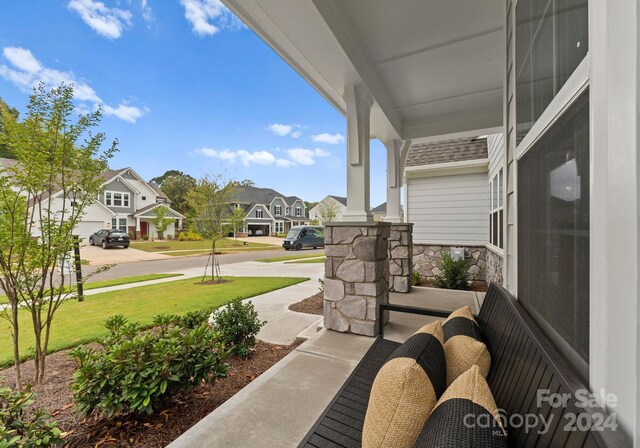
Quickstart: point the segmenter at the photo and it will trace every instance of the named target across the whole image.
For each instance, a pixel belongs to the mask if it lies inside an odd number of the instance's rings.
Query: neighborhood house
[[[107,171],[104,175],[103,193],[99,195],[96,201],[86,209],[81,221],[75,228],[75,233],[86,242],[92,234],[102,229],[118,229],[124,231],[137,238],[148,236],[152,238],[157,238],[158,234],[153,223],[158,208],[165,208],[165,218],[171,220],[164,232],[164,236],[175,235],[176,228],[181,228],[184,216],[171,208],[171,202],[158,186],[153,183],[144,181],[131,167]],[[52,194],[52,205],[59,210],[62,209],[62,199],[57,198],[63,192],[59,191]],[[0,158],[0,163],[5,170],[15,165],[16,161],[12,159]]]
[[[246,213],[245,222],[242,232],[254,236],[286,234],[294,226],[308,224],[309,220],[306,216],[306,207],[304,201],[296,196],[285,196],[273,189],[245,186],[238,189],[232,203],[232,207],[242,207]]]

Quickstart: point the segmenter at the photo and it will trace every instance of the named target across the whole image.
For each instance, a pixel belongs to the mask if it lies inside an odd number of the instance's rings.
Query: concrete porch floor
[[[323,330],[304,343],[169,445],[170,448],[227,447],[296,447],[321,414],[373,342],[374,338]],[[447,310],[453,310],[469,304],[476,314],[485,295],[469,292],[440,290],[431,288],[414,288],[410,294],[391,294],[391,303]],[[385,330],[385,338],[402,342],[423,325],[435,319],[424,316],[411,316],[393,311]]]

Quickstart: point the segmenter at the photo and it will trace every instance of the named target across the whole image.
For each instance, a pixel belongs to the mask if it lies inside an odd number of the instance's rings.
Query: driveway
[[[104,249],[98,246],[85,245],[81,247],[80,251],[81,255],[81,259],[88,260],[91,266],[95,266],[109,264],[115,264],[167,259],[174,258],[168,255],[142,251],[130,247],[126,249],[119,247]]]

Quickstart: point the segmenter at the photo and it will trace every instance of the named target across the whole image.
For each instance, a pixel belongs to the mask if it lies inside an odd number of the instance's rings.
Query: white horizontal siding
[[[487,141],[488,148],[489,166],[489,172],[488,179],[492,179],[493,177],[499,170],[503,166],[504,148],[504,133],[494,134],[488,136]]]
[[[487,173],[473,173],[435,177],[407,179],[407,212],[408,222],[414,223],[413,238],[415,242],[477,243],[488,243],[489,223],[488,219],[489,205],[489,196],[487,179]]]

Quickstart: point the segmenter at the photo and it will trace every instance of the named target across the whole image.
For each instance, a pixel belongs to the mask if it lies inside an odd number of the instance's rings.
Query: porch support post
[[[401,213],[401,198],[402,176],[402,170],[400,158],[403,142],[397,138],[384,142],[387,150],[387,199],[386,214],[384,221],[395,223],[399,223],[403,221]]]
[[[142,237],[141,230],[140,219],[141,218],[137,217],[134,219],[136,220],[135,233],[135,239],[139,239]]]
[[[370,211],[370,113],[373,99],[363,85],[348,85],[345,89],[345,97],[347,114],[347,210],[343,217],[345,222],[373,222],[373,216]]]
[[[389,267],[387,256],[388,249],[387,240],[390,234],[391,224],[383,222],[357,223],[338,222],[325,223],[325,253],[327,257],[325,263],[324,298],[324,319],[325,327],[335,331],[374,336],[378,335],[378,323],[380,319],[387,319],[388,315],[380,316],[378,305],[382,303],[388,303],[389,297],[388,293]]]
[[[410,292],[412,287],[413,259],[413,243],[412,239],[413,223],[393,223],[388,241],[389,284],[389,288],[390,292],[406,293]]]
[[[183,222],[182,218],[178,218],[178,229],[176,230],[181,230],[182,228]]]

